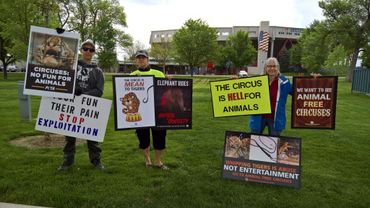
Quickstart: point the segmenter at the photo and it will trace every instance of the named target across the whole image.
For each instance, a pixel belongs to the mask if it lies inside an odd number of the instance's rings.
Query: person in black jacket
[[[84,94],[97,97],[101,97],[103,95],[104,87],[104,77],[101,69],[94,63],[92,63],[92,59],[95,53],[95,45],[92,40],[89,39],[82,43],[80,51],[82,55],[82,60],[78,61],[76,82],[75,91],[75,95],[78,96]],[[63,150],[64,154],[64,159],[62,164],[57,170],[67,170],[74,162],[76,137],[65,136],[66,143]],[[94,141],[87,140],[87,144],[88,148],[90,161],[94,167],[100,170],[105,169],[101,162],[101,149],[98,142]]]

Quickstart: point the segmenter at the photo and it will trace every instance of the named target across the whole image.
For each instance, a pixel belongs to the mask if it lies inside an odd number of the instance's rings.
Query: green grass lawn
[[[370,97],[362,94],[351,94],[350,84],[340,79],[338,90],[336,130],[304,130],[290,129],[290,120],[287,124],[288,128],[282,135],[302,138],[302,159],[301,190],[284,187],[221,179],[221,166],[225,131],[248,131],[248,116],[224,118],[213,118],[209,85],[208,81],[213,78],[194,78],[193,97],[193,130],[168,130],[167,148],[162,160],[172,169],[166,171],[145,169],[142,153],[138,148],[138,143],[134,130],[122,131],[114,131],[114,118],[112,109],[103,146],[102,158],[107,170],[97,172],[89,163],[86,143],[77,147],[76,162],[73,168],[65,172],[59,173],[55,171],[62,161],[63,154],[61,148],[43,149],[28,149],[10,145],[9,141],[20,136],[42,134],[34,130],[35,121],[25,122],[20,120],[18,106],[17,80],[23,80],[23,73],[9,73],[9,80],[0,80],[0,202],[4,202],[54,207],[295,207],[370,207]],[[111,76],[106,75],[105,98],[113,99]],[[32,107],[33,117],[37,117],[39,97],[32,96]],[[290,107],[288,107],[288,118],[290,118]]]

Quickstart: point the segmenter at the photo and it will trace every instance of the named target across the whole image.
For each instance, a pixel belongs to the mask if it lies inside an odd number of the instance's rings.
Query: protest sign
[[[190,129],[192,126],[192,79],[155,79],[155,97],[156,119],[156,127],[160,128],[173,129]]]
[[[244,115],[263,114],[267,114],[271,113],[270,100],[268,77],[266,76],[257,76],[255,77],[245,78],[239,79],[219,81],[210,82],[211,87],[212,101],[213,107],[214,117],[237,116]]]
[[[33,26],[31,26],[30,36],[29,41],[27,63],[26,68],[25,79],[24,94],[41,96],[67,98],[73,98],[75,85],[77,61],[78,57],[79,33],[65,32],[59,35],[55,29],[51,29]]]
[[[222,167],[222,177],[230,179],[254,182],[278,185],[291,187],[300,188],[301,160],[301,141],[299,138],[276,136],[259,135],[242,132],[236,132],[229,131],[225,132],[224,155]]]
[[[35,129],[42,131],[59,134],[99,142],[103,142],[110,111],[112,101],[102,98],[85,95],[77,96],[74,99],[66,99],[58,98],[42,97],[36,122]]]
[[[156,124],[155,118],[154,91],[154,76],[113,76],[114,105],[115,119],[115,129],[119,130],[137,128],[150,127],[154,127]]]
[[[292,128],[333,129],[335,129],[336,102],[337,92],[337,76],[325,76],[316,78],[310,77],[293,77],[293,91],[292,102],[291,125]]]

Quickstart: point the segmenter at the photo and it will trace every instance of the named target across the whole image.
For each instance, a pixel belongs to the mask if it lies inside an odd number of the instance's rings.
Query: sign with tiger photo
[[[192,79],[174,79],[156,78],[153,76],[113,76],[115,123],[115,130],[138,128],[151,127],[166,129],[192,129]]]
[[[70,32],[66,32],[59,34],[55,29],[33,26],[31,26],[30,36],[29,41],[27,63],[26,68],[25,79],[24,94],[31,95],[51,97],[67,98],[74,99],[74,94],[78,55],[78,48],[80,36],[78,33]]]
[[[224,154],[222,168],[222,177],[230,179],[269,184],[291,187],[300,188],[301,180],[301,139],[292,137],[274,136],[260,135],[243,132],[238,132],[226,131],[225,133]]]
[[[113,76],[114,105],[115,125],[115,130],[149,127],[155,127],[155,118],[154,95],[154,76]]]

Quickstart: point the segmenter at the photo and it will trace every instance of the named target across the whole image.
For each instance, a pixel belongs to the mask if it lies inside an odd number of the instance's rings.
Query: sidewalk
[[[6,203],[0,202],[0,208],[46,208],[44,207],[36,206],[32,206],[26,205],[16,204]]]

